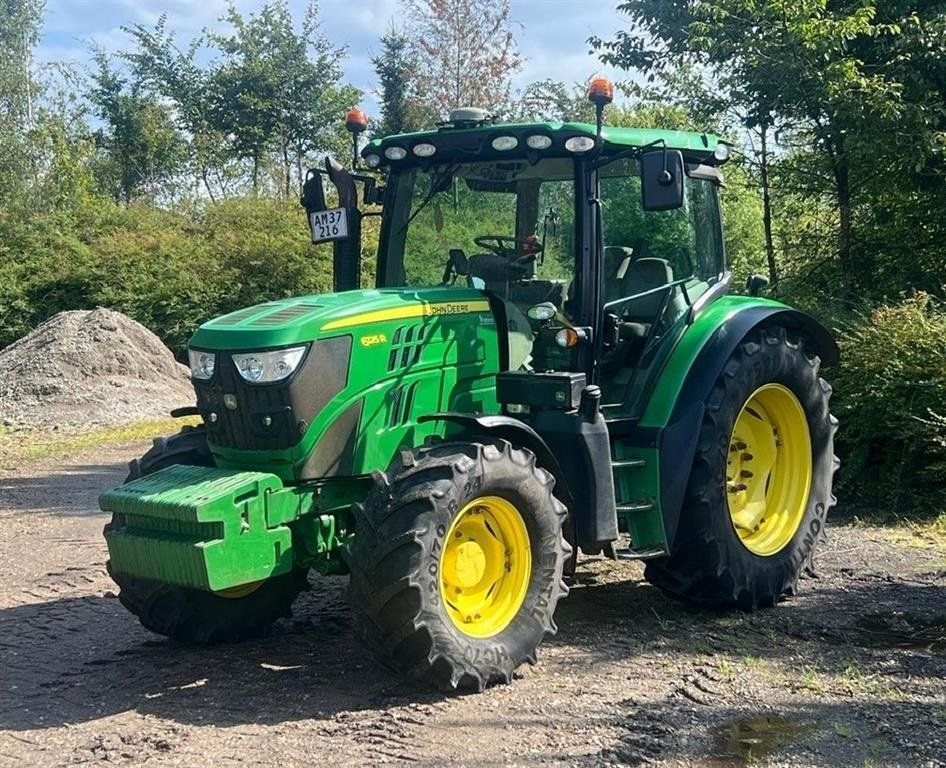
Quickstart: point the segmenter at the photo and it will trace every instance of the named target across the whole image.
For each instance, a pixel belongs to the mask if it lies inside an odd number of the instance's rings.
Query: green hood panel
[[[397,319],[438,315],[456,315],[489,311],[488,302],[481,292],[469,288],[440,287],[436,288],[361,290],[298,297],[274,301],[239,310],[203,323],[191,339],[190,347],[211,350],[255,350],[283,347],[352,332],[360,328],[369,333],[371,326]]]

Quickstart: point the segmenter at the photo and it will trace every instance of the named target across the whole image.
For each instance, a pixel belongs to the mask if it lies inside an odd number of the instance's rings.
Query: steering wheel
[[[475,244],[499,256],[514,260],[519,263],[527,263],[535,260],[544,249],[542,243],[533,236],[522,238],[500,235],[482,235],[474,238]]]

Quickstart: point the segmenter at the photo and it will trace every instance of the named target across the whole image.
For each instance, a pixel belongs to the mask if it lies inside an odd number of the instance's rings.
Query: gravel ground
[[[55,465],[38,464],[0,477],[0,765],[136,764],[197,766],[410,764],[632,766],[946,766],[946,552],[900,530],[835,524],[816,564],[818,576],[804,580],[801,594],[776,608],[751,615],[694,610],[668,599],[644,582],[639,564],[583,561],[572,593],[557,612],[560,633],[543,645],[538,666],[524,669],[512,685],[491,688],[481,695],[447,696],[397,680],[378,668],[354,640],[341,579],[313,578],[313,588],[296,604],[296,615],[266,640],[209,649],[185,648],[150,634],[119,606],[104,570],[103,522],[94,502],[100,489],[122,481],[125,460],[147,446],[111,447]]]

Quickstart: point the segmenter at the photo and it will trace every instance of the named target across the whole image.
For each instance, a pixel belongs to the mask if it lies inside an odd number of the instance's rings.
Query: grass
[[[863,696],[890,701],[901,701],[904,697],[903,692],[887,680],[883,675],[867,672],[854,661],[847,660],[837,674],[830,674],[819,670],[812,666],[805,667],[797,683],[803,689],[820,696],[828,694],[850,697],[859,697]]]
[[[117,427],[109,427],[80,432],[60,433],[38,430],[13,432],[6,430],[0,431],[0,471],[14,469],[26,462],[41,458],[62,458],[78,454],[107,445],[139,441],[176,432],[184,425],[199,423],[196,418],[175,419],[167,418],[139,422],[134,424]]]

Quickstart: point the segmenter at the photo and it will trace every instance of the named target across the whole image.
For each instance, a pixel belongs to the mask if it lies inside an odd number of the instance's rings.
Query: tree
[[[454,107],[477,106],[500,114],[508,108],[512,74],[520,70],[523,62],[514,33],[514,25],[510,18],[509,0],[404,0],[407,29],[416,52],[417,65],[415,83],[419,100],[437,118],[445,118]]]
[[[131,66],[134,78],[144,90],[173,105],[176,124],[180,131],[188,137],[188,153],[192,168],[210,200],[214,201],[227,193],[230,185],[227,141],[213,121],[212,107],[208,98],[210,70],[197,62],[204,42],[203,38],[197,37],[185,51],[177,47],[173,34],[166,30],[166,15],[162,15],[152,30],[140,25],[124,29],[131,37],[136,46],[124,56]]]
[[[382,50],[380,54],[372,57],[371,61],[378,79],[378,88],[376,92],[380,99],[381,119],[374,132],[381,135],[392,135],[420,129],[423,123],[418,117],[416,82],[413,78],[413,73],[416,69],[416,62],[409,38],[392,22],[385,34],[380,39]]]
[[[849,305],[867,292],[869,282],[855,251],[854,229],[858,212],[857,189],[876,169],[867,172],[866,159],[897,135],[897,157],[911,156],[928,144],[925,125],[943,119],[929,93],[917,88],[916,99],[907,99],[907,74],[941,69],[942,42],[925,33],[905,58],[903,31],[912,16],[909,3],[899,3],[893,14],[879,4],[857,0],[833,2],[826,0],[677,0],[629,0],[618,7],[635,22],[631,31],[619,32],[612,41],[592,40],[606,61],[626,68],[640,67],[654,79],[679,62],[703,70],[714,87],[705,91],[715,108],[736,110],[747,129],[782,137],[787,146],[804,144],[804,152],[813,152],[819,161],[803,182],[813,194],[831,194],[837,219],[835,256],[846,299]],[[871,56],[856,53],[863,47]],[[914,3],[930,7],[941,4]],[[906,58],[910,65],[897,64]]]
[[[297,171],[297,180],[301,186],[301,163],[305,154],[315,149],[336,148],[344,107],[358,99],[360,93],[349,86],[341,86],[341,64],[345,50],[335,46],[321,33],[315,3],[310,3],[300,32],[296,32],[287,0],[275,0],[262,6],[259,12],[245,19],[232,3],[226,17],[233,30],[231,34],[210,34],[209,39],[225,56],[211,74],[209,87],[214,110],[214,122],[224,135],[231,136],[235,152],[252,163],[253,191],[259,191],[261,166],[269,152],[274,152],[282,166],[285,195],[289,195],[293,166]]]
[[[162,18],[152,31],[139,25],[128,30],[138,47],[127,56],[140,80],[158,96],[171,102],[181,130],[191,137],[192,158],[211,200],[231,192],[236,177],[247,180],[256,194],[270,189],[289,197],[294,181],[301,189],[307,160],[314,152],[343,151],[347,145],[341,124],[344,108],[358,101],[361,92],[341,82],[344,48],[334,46],[322,32],[315,2],[309,4],[298,32],[286,0],[272,0],[246,18],[232,2],[225,17],[231,28],[225,32],[207,32],[185,51],[178,49]],[[218,54],[205,63],[207,53]]]
[[[161,186],[179,173],[184,155],[184,141],[174,126],[169,109],[151,96],[142,95],[139,87],[115,70],[104,51],[99,50],[93,55],[97,68],[92,76],[93,86],[88,96],[104,126],[96,132],[97,145],[105,152],[99,175],[103,187],[118,201],[128,204],[142,193],[159,194]]]
[[[45,2],[41,0],[3,0],[0,4],[0,202],[9,200],[15,195],[22,192],[32,170],[27,134],[35,127],[35,104],[37,89],[32,63],[32,51],[39,38]]]

